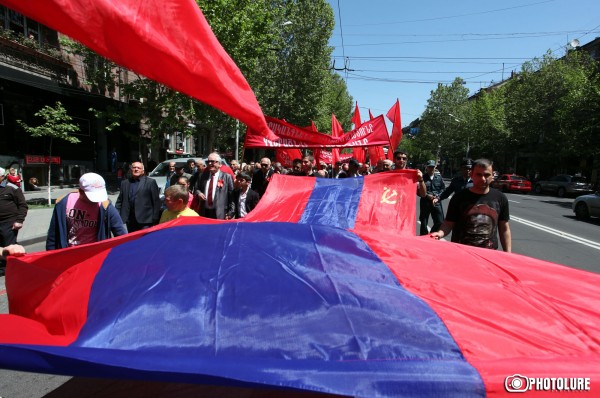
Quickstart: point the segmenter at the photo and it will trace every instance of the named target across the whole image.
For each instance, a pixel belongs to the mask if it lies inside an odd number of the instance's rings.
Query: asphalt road
[[[576,220],[571,209],[572,198],[559,198],[551,196],[535,195],[507,194],[509,199],[513,245],[513,252],[524,255],[600,274],[600,263],[597,259],[600,254],[600,219],[585,221]],[[0,397],[21,398],[85,396],[83,395],[104,396],[107,392],[111,397],[142,396],[133,392],[132,388],[138,391],[149,388],[147,384],[125,387],[122,382],[95,380],[0,370]],[[156,386],[155,396],[198,396],[197,386],[163,383]],[[0,277],[0,314],[8,311],[6,297],[4,290],[4,277]],[[26,247],[28,252],[44,251],[45,246],[44,241]],[[417,221],[419,208],[417,199]],[[443,203],[446,210],[448,200]],[[420,227],[417,222],[417,234]]]
[[[600,254],[600,219],[592,219],[588,221],[581,221],[576,219],[571,209],[573,198],[560,198],[552,196],[530,194],[526,195],[508,193],[511,220],[512,244],[513,252],[524,255],[600,274],[600,262],[598,258]],[[443,204],[446,211],[448,199]],[[429,228],[433,224],[429,221]],[[417,235],[419,229],[417,224]]]

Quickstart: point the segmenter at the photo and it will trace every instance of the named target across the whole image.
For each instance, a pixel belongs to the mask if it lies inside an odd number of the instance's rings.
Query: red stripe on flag
[[[244,218],[245,221],[262,221],[297,222],[300,220],[315,184],[317,178],[311,177],[281,176],[275,173],[269,183],[266,193],[259,202],[255,209]]]
[[[151,230],[145,230],[94,244],[54,251],[35,253],[22,257],[9,257],[7,265],[6,289],[9,303],[9,314],[1,317],[10,317],[11,321],[3,324],[10,324],[11,328],[0,327],[0,342],[54,345],[67,345],[76,339],[87,318],[87,306],[93,282],[106,257],[113,247],[127,241],[136,239]]]

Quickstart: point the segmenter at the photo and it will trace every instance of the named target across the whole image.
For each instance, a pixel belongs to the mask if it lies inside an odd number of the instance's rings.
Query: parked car
[[[600,190],[592,194],[579,196],[573,201],[572,208],[575,214],[577,219],[583,220],[588,219],[592,216],[595,217],[600,217]]]
[[[501,175],[491,183],[491,186],[504,192],[514,192],[514,191],[527,194],[531,191],[531,182],[524,177],[512,174],[504,174]]]
[[[175,158],[166,160],[158,164],[148,175],[148,177],[154,179],[157,183],[160,191],[159,194],[162,201],[164,195],[164,191],[166,183],[166,177],[168,173],[169,169],[169,162],[175,162],[176,166],[186,167],[188,159],[194,159],[194,161],[204,158],[200,157],[182,157],[180,158]]]
[[[545,192],[554,194],[560,197],[563,197],[567,195],[580,195],[593,193],[592,185],[588,183],[587,178],[580,176],[575,176],[564,174],[554,176],[547,180],[543,181],[537,181],[535,184],[534,190],[537,195]]]

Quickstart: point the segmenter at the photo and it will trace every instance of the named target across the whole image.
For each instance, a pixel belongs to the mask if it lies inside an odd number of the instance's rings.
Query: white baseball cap
[[[96,202],[96,203],[104,201],[108,199],[107,192],[105,186],[105,180],[99,175],[95,173],[86,173],[80,177],[79,183],[79,187],[85,194],[88,199],[92,202]]]

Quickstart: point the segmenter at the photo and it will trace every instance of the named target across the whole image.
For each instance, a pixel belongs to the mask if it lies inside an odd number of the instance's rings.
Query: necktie
[[[208,195],[207,200],[208,207],[211,208],[213,207],[213,185],[214,175],[212,174],[211,173],[209,186],[207,194]]]

